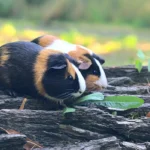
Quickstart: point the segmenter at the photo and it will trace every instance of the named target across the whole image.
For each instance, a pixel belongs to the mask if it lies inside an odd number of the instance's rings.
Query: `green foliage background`
[[[120,24],[124,23],[142,27],[148,27],[150,24],[150,18],[149,20],[150,12],[150,1],[148,0],[135,0],[131,1],[127,0],[4,0],[0,0],[0,17],[23,18],[32,19],[40,22],[47,23],[52,21],[53,20],[64,20],[71,21],[94,22],[98,22],[109,23]]]
[[[141,61],[137,61],[137,55],[136,57],[137,50],[141,49],[145,55],[150,55],[150,29],[149,31],[150,23],[150,0],[135,0],[131,1],[127,0],[4,0],[0,0],[0,46],[8,42],[13,42],[19,40],[31,40],[35,38],[44,34],[52,34],[57,36],[64,40],[72,43],[79,44],[85,46],[106,59],[106,63],[103,65],[110,66],[118,66],[131,64],[135,65],[135,60],[138,67],[148,64],[147,60],[143,60],[141,65]]]

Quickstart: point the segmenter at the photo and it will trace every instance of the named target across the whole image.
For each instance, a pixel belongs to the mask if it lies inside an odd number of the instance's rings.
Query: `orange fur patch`
[[[57,37],[50,35],[45,35],[39,38],[39,45],[43,47],[45,47],[51,44],[54,40],[59,39]]]
[[[80,63],[84,62],[92,64],[91,60],[85,56],[83,55],[88,54],[90,54],[87,50],[79,46],[76,46],[76,50],[70,51],[68,54],[75,59]]]
[[[100,87],[94,83],[98,80],[99,80],[99,77],[94,75],[88,75],[86,79],[87,92],[88,91],[94,91],[102,89],[102,87]]]
[[[48,49],[44,49],[40,51],[36,59],[36,61],[34,65],[34,77],[35,85],[37,89],[40,94],[45,96],[46,94],[46,93],[43,86],[42,82],[43,76],[45,72],[47,69],[47,62],[50,55],[60,53],[60,52]]]
[[[73,78],[74,79],[75,79],[75,75],[76,73],[70,62],[67,60],[67,70],[65,78],[66,77],[67,78],[70,74]]]
[[[9,58],[10,57],[8,49],[6,47],[2,47],[0,51],[1,51],[0,62],[0,66],[3,66]]]

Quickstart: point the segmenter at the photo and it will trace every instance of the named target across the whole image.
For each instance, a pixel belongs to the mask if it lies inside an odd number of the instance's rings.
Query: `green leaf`
[[[112,114],[112,115],[117,116],[117,111],[113,111]]]
[[[100,101],[104,99],[104,95],[103,94],[99,92],[95,92],[95,93],[90,94],[82,97],[77,100],[76,103],[81,103],[87,101]]]
[[[150,72],[150,58],[148,61],[148,72]]]
[[[66,107],[65,109],[64,107],[63,114],[74,112],[77,110],[74,108]]]
[[[133,108],[137,108],[141,106],[144,102],[144,100],[140,98],[133,96],[108,96],[110,97],[106,97],[103,101],[100,101],[96,104],[101,105],[107,107],[110,109],[117,110],[125,110]]]
[[[140,73],[142,68],[142,64],[141,60],[137,59],[135,62],[135,67],[138,71]]]
[[[138,50],[137,55],[139,58],[144,60],[145,58],[145,54],[142,52],[144,51]]]

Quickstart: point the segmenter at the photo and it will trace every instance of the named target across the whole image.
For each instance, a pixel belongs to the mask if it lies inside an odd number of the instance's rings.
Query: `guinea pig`
[[[107,86],[107,79],[104,71],[102,67],[102,65],[105,61],[104,59],[95,54],[89,49],[80,45],[72,44],[66,41],[62,40],[55,36],[49,35],[45,35],[43,36],[37,37],[37,38],[31,41],[45,48],[56,50],[58,50],[64,53],[66,53],[76,60],[78,63],[79,64],[78,67],[80,70],[86,81],[87,91],[90,91],[99,90],[102,88],[106,88]]]
[[[44,49],[40,46],[31,42],[19,41],[17,42],[9,43],[4,45],[0,47],[0,85],[6,88],[6,89],[10,89],[16,92],[33,96],[41,96],[47,99],[53,100],[59,102],[64,100],[78,97],[83,94],[86,88],[86,84],[84,79],[81,73],[78,68],[67,59],[64,54],[58,51],[54,50]]]

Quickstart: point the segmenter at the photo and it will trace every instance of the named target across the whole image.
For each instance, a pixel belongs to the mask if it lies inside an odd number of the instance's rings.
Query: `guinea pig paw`
[[[65,107],[63,108],[67,107],[63,100],[59,100],[61,101],[58,101],[58,104],[63,107]]]
[[[4,91],[6,92],[5,93],[10,96],[16,98],[17,97],[17,93],[15,91],[8,89]]]

